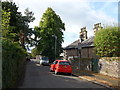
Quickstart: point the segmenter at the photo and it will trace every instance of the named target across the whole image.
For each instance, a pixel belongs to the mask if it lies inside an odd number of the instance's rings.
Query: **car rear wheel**
[[[72,76],[72,73],[68,73],[68,75]]]

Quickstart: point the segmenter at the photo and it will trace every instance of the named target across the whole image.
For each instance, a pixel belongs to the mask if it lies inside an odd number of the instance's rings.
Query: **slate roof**
[[[94,36],[93,36],[89,38],[82,42],[81,42],[78,40],[75,41],[69,45],[64,48],[65,49],[75,49],[79,47],[79,48],[84,47],[93,47],[94,46],[93,39],[94,41]]]
[[[75,41],[69,45],[64,48],[65,49],[74,49],[78,48],[78,43],[80,43],[79,39]]]
[[[94,36],[91,37],[87,39],[81,43],[80,42],[79,47],[93,47],[94,45],[93,40],[94,42]]]

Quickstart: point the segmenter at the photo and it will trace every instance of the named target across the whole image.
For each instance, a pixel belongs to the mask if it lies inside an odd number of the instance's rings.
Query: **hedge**
[[[14,88],[14,87],[21,76],[22,74],[22,70],[24,65],[26,53],[22,47],[16,42],[11,42],[8,40],[4,39],[3,41],[2,39],[2,88]]]

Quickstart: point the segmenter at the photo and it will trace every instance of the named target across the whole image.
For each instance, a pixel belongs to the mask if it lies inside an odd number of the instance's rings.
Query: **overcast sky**
[[[66,29],[64,33],[64,43],[61,45],[64,47],[70,44],[76,40],[79,39],[79,33],[81,28],[85,26],[86,26],[88,33],[88,37],[94,36],[93,35],[93,28],[94,24],[101,22],[102,26],[107,25],[112,25],[114,23],[118,23],[118,0],[106,0],[106,3],[105,0],[13,0],[19,7],[19,11],[23,13],[26,8],[30,8],[28,9],[34,12],[35,19],[36,18],[34,22],[30,23],[30,27],[34,28],[34,26],[38,26],[43,13],[44,13],[47,8],[50,7],[56,12],[56,14],[60,16],[62,20],[65,24],[65,29]]]

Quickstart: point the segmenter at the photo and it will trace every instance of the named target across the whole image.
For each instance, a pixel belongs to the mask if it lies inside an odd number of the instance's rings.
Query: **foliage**
[[[22,16],[23,27],[22,25],[23,29],[22,27],[21,31],[19,35],[21,36],[20,42],[21,41],[22,46],[24,46],[25,43],[27,46],[28,49],[28,44],[31,44],[32,46],[31,41],[31,37],[33,33],[33,31],[31,27],[30,29],[28,23],[29,25],[29,23],[34,21],[35,19],[34,15],[33,17],[34,13],[31,11],[29,11],[28,7],[27,10],[26,8],[24,12],[25,16]],[[21,38],[24,37],[24,39]]]
[[[18,7],[13,2],[3,1],[2,4],[2,40],[2,66],[3,82],[2,81],[3,88],[10,88],[15,86],[18,81],[21,77],[23,73],[24,67],[25,58],[27,54],[24,49],[25,49],[25,44],[29,44],[31,42],[30,39],[33,31],[32,30],[29,26],[28,24],[34,20],[35,18],[33,16],[34,14],[27,9],[25,11],[25,16],[22,16],[21,12],[18,12]]]
[[[27,54],[26,58],[29,59],[33,58],[32,57],[32,54],[31,53],[27,53]]]
[[[41,38],[40,32],[41,28],[37,26],[35,26],[34,29],[33,33],[34,37],[35,38],[31,38],[31,42],[32,46],[37,46],[39,42],[39,41]]]
[[[37,33],[36,33],[38,38],[37,43],[37,47],[39,52],[40,51],[42,55],[47,56],[45,57],[49,57],[49,60],[54,60],[55,58],[55,39],[56,41],[56,48],[57,46],[56,50],[57,51],[56,53],[56,57],[58,57],[61,52],[62,48],[62,45],[61,45],[63,41],[63,30],[65,30],[65,29],[64,25],[65,26],[60,17],[61,16],[59,16],[55,13],[56,12],[51,9],[53,8],[47,8],[47,9],[43,15],[40,22],[38,27],[35,27],[35,31],[37,31]]]
[[[10,12],[5,12],[7,11],[2,10],[2,37],[5,38],[12,40],[14,39],[12,39],[16,34],[11,32],[10,29],[11,29],[9,24],[10,22]],[[8,11],[9,11],[9,10],[8,9]]]
[[[18,7],[15,5],[15,3],[12,2],[4,1],[2,2],[2,10],[6,12],[10,12],[10,16],[9,17],[11,18],[9,19],[9,26],[11,27],[8,29],[9,30],[9,32],[12,32],[12,33],[18,33],[19,31],[18,32],[19,28],[17,26],[18,25],[18,22],[19,21],[18,18],[19,18],[20,12],[17,12],[18,9]],[[15,37],[13,37],[14,38],[14,40],[18,40],[18,35],[16,35]],[[10,29],[10,28],[12,28]]]
[[[10,12],[6,12],[2,10],[2,29],[3,33],[2,31],[2,36],[5,37],[8,35],[9,30],[9,26],[10,16]]]
[[[33,48],[31,52],[32,57],[34,57],[40,53],[38,51],[37,48]]]
[[[32,33],[32,28],[29,28],[29,27],[28,23],[33,22],[35,18],[33,17],[34,13],[30,11],[29,11],[28,7],[26,10],[25,8],[25,16],[22,16],[21,12],[18,12],[18,8],[14,2],[3,1],[2,4],[2,10],[6,12],[6,13],[10,13],[9,18],[9,27],[8,31],[9,29],[9,34],[13,34],[12,39],[14,41],[19,41],[22,47],[25,49],[25,44],[30,44],[31,40],[30,42],[31,38],[30,40]],[[4,15],[3,16],[4,18]]]
[[[2,84],[3,86],[1,87],[5,88],[9,88],[14,87],[19,78],[21,77],[24,64],[25,60],[26,53],[18,43],[14,42],[15,43],[11,42],[10,41],[10,40],[3,39],[2,42],[2,77],[3,79]]]
[[[120,30],[119,32],[118,27],[114,26],[115,27],[111,26],[109,26],[105,28],[98,31],[95,36],[94,41],[95,48],[97,55],[102,56],[110,56],[111,57],[116,56],[120,56]]]

